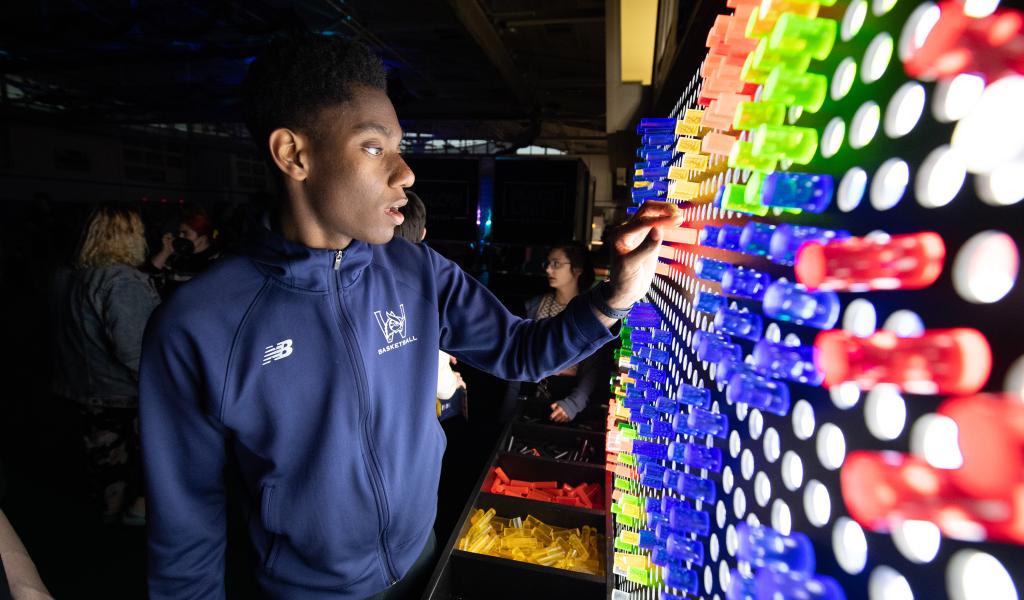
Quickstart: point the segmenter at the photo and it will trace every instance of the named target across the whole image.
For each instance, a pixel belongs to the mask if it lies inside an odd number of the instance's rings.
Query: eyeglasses
[[[546,270],[549,266],[555,270],[559,269],[563,266],[567,265],[571,265],[571,261],[565,261],[555,260],[551,261],[547,260],[543,260],[541,264],[542,268]]]

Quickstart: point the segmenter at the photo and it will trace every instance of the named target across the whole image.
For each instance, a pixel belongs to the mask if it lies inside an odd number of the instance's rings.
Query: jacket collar
[[[270,229],[268,216],[264,215],[258,222],[252,224],[250,237],[245,254],[254,260],[271,276],[287,285],[309,291],[327,291],[330,286],[330,278],[340,274],[342,287],[347,287],[355,283],[372,260],[373,251],[370,245],[354,239],[342,252],[342,258],[337,271],[334,267],[338,250],[312,248],[287,239]]]

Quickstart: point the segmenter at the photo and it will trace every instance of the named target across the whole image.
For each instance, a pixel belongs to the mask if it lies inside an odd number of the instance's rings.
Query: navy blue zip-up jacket
[[[256,574],[263,589],[273,598],[334,599],[364,598],[384,590],[407,572],[425,544],[435,516],[437,486],[445,438],[434,413],[438,347],[476,367],[507,379],[536,380],[581,360],[612,338],[583,298],[578,298],[557,318],[534,321],[513,317],[486,288],[430,249],[398,239],[375,247],[355,240],[344,252],[310,249],[262,228],[244,255],[226,257],[176,292],[152,317],[144,344],[140,377],[141,429],[148,490],[149,586],[151,599],[223,598],[225,534],[224,469],[229,458],[238,463],[252,513],[248,530],[261,562]]]

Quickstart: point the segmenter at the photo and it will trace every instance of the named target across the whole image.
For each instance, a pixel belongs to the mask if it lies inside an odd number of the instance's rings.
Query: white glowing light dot
[[[884,125],[884,130],[887,136],[894,138],[902,137],[914,129],[922,114],[925,106],[926,95],[924,87],[919,83],[911,81],[904,84],[898,89],[891,99],[886,109]]]
[[[896,4],[898,0],[872,0],[872,13],[876,16],[882,16],[888,13]]]
[[[966,16],[978,19],[986,17],[994,13],[1000,4],[1000,0],[965,0],[963,9]]]
[[[877,132],[880,120],[881,113],[878,104],[873,101],[868,101],[859,107],[854,116],[851,122],[849,138],[850,146],[856,149],[862,148],[871,142]]]
[[[733,507],[736,518],[742,518],[746,512],[746,494],[742,488],[737,488],[733,495]]]
[[[1013,362],[1007,373],[1004,383],[1004,390],[1008,393],[1014,395],[1019,401],[1024,401],[1024,355]]]
[[[860,203],[863,197],[867,184],[867,174],[864,169],[857,167],[852,167],[844,176],[840,182],[839,187],[837,201],[838,208],[843,212],[849,212],[855,209]]]
[[[722,477],[722,481],[723,489],[726,493],[730,493],[735,483],[735,481],[732,469],[730,466],[726,465],[723,470]]]
[[[857,69],[857,65],[854,59],[850,57],[846,57],[839,64],[836,69],[830,85],[830,94],[833,100],[839,100],[846,96],[851,90],[856,78]]]
[[[753,454],[750,449],[745,449],[742,454],[741,459],[741,475],[745,480],[749,480],[753,476],[755,464]]]
[[[848,382],[841,383],[830,388],[829,393],[831,400],[836,407],[845,410],[852,408],[859,402],[861,393],[858,385],[854,382]]]
[[[763,471],[758,472],[754,480],[754,494],[757,504],[762,507],[767,506],[767,505],[771,498],[771,483],[767,475]]]
[[[842,41],[848,41],[854,37],[861,29],[865,21],[868,10],[868,4],[866,0],[854,0],[848,6],[841,23],[840,32]]]
[[[950,143],[965,158],[968,171],[975,173],[988,173],[1009,162],[1019,160],[1024,156],[1024,111],[1020,110],[1020,100],[1024,95],[1024,76],[1006,76],[987,86],[973,109],[956,124]]]
[[[890,567],[882,565],[873,570],[869,579],[868,590],[870,600],[914,600],[914,596],[907,580],[900,574]]]
[[[1004,565],[991,555],[973,550],[962,550],[953,556],[949,562],[946,577],[947,586],[952,600],[1018,600],[1019,596],[1012,579]]]
[[[914,520],[906,520],[901,522],[893,529],[892,534],[893,541],[898,550],[910,561],[921,564],[931,562],[938,553],[941,542],[941,532],[935,524],[928,521]]]
[[[802,460],[799,455],[792,451],[786,451],[782,459],[781,470],[784,486],[791,491],[795,491],[802,486],[804,474]]]
[[[940,145],[931,151],[922,163],[915,179],[915,194],[919,203],[926,208],[933,208],[945,206],[951,202],[959,192],[966,177],[966,167],[965,162],[958,152],[948,145]]]
[[[949,80],[937,82],[932,104],[932,112],[936,119],[942,122],[950,122],[957,121],[969,114],[980,99],[985,88],[985,80],[977,75],[966,73],[960,74]]]
[[[789,535],[791,531],[792,525],[791,511],[787,503],[780,499],[776,499],[772,504],[771,515],[771,525],[775,530],[784,535]]]
[[[969,239],[959,251],[953,265],[953,284],[959,295],[970,302],[985,304],[998,301],[1008,294],[1016,283],[1019,266],[1018,250],[1012,238],[1007,234],[992,230],[977,233]]]
[[[876,438],[887,441],[896,439],[902,432],[906,423],[906,404],[897,386],[890,384],[877,384],[867,395],[865,403],[865,418],[868,429]]]
[[[843,329],[857,337],[866,337],[871,335],[875,331],[877,322],[877,317],[874,305],[868,300],[863,298],[859,298],[852,301],[847,307],[843,315]]]
[[[773,463],[777,461],[781,454],[781,445],[779,433],[775,428],[769,427],[764,434],[764,454],[766,459],[769,463]]]
[[[1014,204],[1024,199],[1024,160],[1014,160],[997,167],[988,173],[976,177],[976,190],[980,198],[988,204],[996,206],[1006,206]]]
[[[815,428],[815,418],[814,411],[810,404],[805,400],[800,400],[793,406],[793,413],[792,417],[794,434],[801,440],[806,440],[812,436]]]
[[[940,19],[940,8],[933,2],[925,2],[916,8],[907,19],[900,35],[898,53],[901,60],[906,61],[924,45],[928,35]]]
[[[963,460],[958,441],[958,427],[955,421],[946,416],[935,414],[926,414],[919,418],[912,427],[910,437],[910,448],[912,453],[925,459],[931,466],[941,469],[956,469],[962,466]]]
[[[861,78],[864,83],[872,83],[880,79],[884,74],[892,58],[894,47],[892,36],[886,32],[881,32],[870,42],[866,50],[862,64]]]
[[[729,438],[729,451],[730,455],[734,458],[738,456],[742,448],[740,436],[738,430],[731,430]]]
[[[879,168],[871,184],[870,197],[871,203],[874,208],[881,211],[894,207],[902,198],[909,180],[909,167],[906,162],[898,158],[891,158],[883,163]]]
[[[730,524],[726,531],[726,548],[729,555],[735,556],[738,546],[738,535],[734,525]]]
[[[843,570],[852,575],[859,574],[866,566],[868,549],[867,542],[864,532],[860,525],[848,517],[840,517],[833,528],[832,539],[832,547],[838,563]]]
[[[845,459],[846,451],[846,446],[845,437],[841,429],[831,423],[826,423],[820,427],[817,438],[816,448],[819,460],[824,467],[830,470],[838,469],[842,464]]]
[[[763,431],[764,422],[762,413],[757,409],[750,410],[749,429],[750,437],[755,440],[759,439]]]
[[[846,133],[846,127],[845,123],[841,117],[834,117],[826,126],[822,134],[819,148],[821,155],[825,158],[829,158],[835,155],[840,148]]]
[[[925,330],[923,322],[917,314],[910,310],[902,309],[894,312],[887,318],[883,325],[884,330],[891,331],[900,337],[919,337],[923,334]]]
[[[826,525],[831,517],[831,499],[827,488],[823,484],[816,480],[810,480],[805,488],[803,497],[805,513],[809,522],[817,527],[822,527]]]
[[[724,501],[720,500],[716,505],[716,521],[719,528],[723,528],[725,525],[727,517],[727,508]]]

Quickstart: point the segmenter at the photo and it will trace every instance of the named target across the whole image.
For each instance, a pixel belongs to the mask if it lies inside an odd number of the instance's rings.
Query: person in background
[[[438,418],[444,421],[458,414],[468,419],[467,386],[459,372],[451,368],[458,360],[439,349],[438,360],[438,376],[436,402],[436,410]],[[426,238],[426,207],[417,194],[407,190],[406,195],[408,203],[400,209],[405,218],[402,224],[395,228],[395,234],[413,243],[421,243]]]
[[[142,491],[138,425],[138,376],[143,334],[147,321],[160,300],[148,276],[137,268],[145,261],[146,245],[142,220],[136,210],[116,207],[103,207],[95,210],[88,220],[72,273],[67,299],[60,309],[67,312],[58,334],[58,357],[64,371],[60,379],[67,387],[60,395],[76,402],[82,421],[82,433],[95,495],[100,496],[104,521],[110,523],[120,520],[127,524],[143,524],[145,517],[145,502]]]
[[[606,350],[601,349],[579,363],[539,382],[533,395],[534,399],[549,402],[549,420],[560,423],[570,422],[592,401],[600,402],[603,391],[602,381],[606,380],[611,367]],[[561,313],[573,298],[591,288],[595,277],[592,259],[589,250],[581,244],[573,242],[553,247],[543,264],[550,291],[530,299],[526,304],[526,317],[532,319],[540,319],[553,317]],[[506,395],[503,413],[506,419],[510,417],[523,382],[510,382]]]
[[[178,287],[202,272],[220,257],[217,232],[212,221],[204,211],[197,209],[186,214],[179,223],[177,237],[170,233],[163,233],[161,250],[151,257],[145,268],[153,277],[162,298],[166,298]]]

